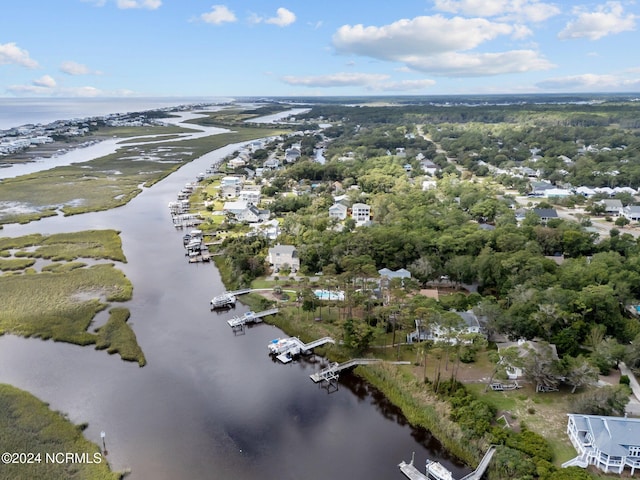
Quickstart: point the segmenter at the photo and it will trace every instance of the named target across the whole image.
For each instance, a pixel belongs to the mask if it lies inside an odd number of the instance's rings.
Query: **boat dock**
[[[215,297],[210,301],[210,306],[211,310],[229,308],[234,307],[236,303],[236,296],[228,293],[226,293]]]
[[[310,375],[310,377],[314,383],[324,382],[325,381],[330,383],[336,381],[337,381],[340,371],[359,365],[368,365],[383,362],[383,359],[367,358],[355,358],[342,363],[334,363],[318,372]],[[392,362],[385,362],[391,364],[404,365],[409,364],[412,362],[404,361],[394,361]]]
[[[268,346],[271,355],[275,355],[278,360],[283,363],[288,363],[292,361],[295,356],[309,353],[316,347],[329,343],[335,343],[332,337],[323,337],[309,343],[305,343],[296,337],[291,337],[289,338],[282,338],[273,340]]]
[[[252,324],[261,323],[263,317],[270,315],[275,314],[279,312],[279,308],[275,308],[256,313],[251,311],[250,311],[240,316],[236,316],[231,319],[227,321],[228,324],[236,334],[240,332],[244,333],[245,326],[248,324]]]
[[[410,463],[402,462],[398,465],[402,473],[411,480],[455,480],[451,472],[439,463],[428,460],[426,462],[426,474],[421,473],[413,464],[414,460],[412,455],[412,459]],[[480,480],[487,468],[495,452],[496,446],[491,446],[484,455],[478,466],[474,471],[463,477],[459,480]]]

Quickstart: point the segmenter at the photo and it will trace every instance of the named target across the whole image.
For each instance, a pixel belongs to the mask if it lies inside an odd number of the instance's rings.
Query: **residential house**
[[[285,162],[292,163],[293,163],[298,160],[301,156],[301,151],[300,146],[296,145],[289,148],[285,151]]]
[[[268,169],[277,169],[280,165],[280,163],[278,159],[274,158],[269,158],[263,162],[263,168]]]
[[[562,197],[566,197],[570,196],[574,193],[568,189],[552,188],[544,190],[543,194],[545,198]]]
[[[540,208],[535,208],[531,210],[540,218],[540,219],[543,224],[546,224],[549,220],[559,218],[556,209]]]
[[[535,341],[521,339],[516,342],[505,342],[497,344],[498,352],[500,356],[500,363],[504,364],[507,377],[511,380],[515,380],[523,377],[523,371],[521,366],[522,360],[525,357],[532,351],[538,351],[544,348],[550,348],[551,356],[553,360],[558,360],[557,347],[553,344],[539,343]],[[508,360],[505,351],[508,349],[516,349],[516,354],[513,361]]]
[[[263,211],[259,210],[256,206],[252,204],[248,204],[247,208],[241,211],[236,214],[236,218],[239,222],[256,223],[263,221]]]
[[[425,159],[420,162],[420,165],[423,171],[427,174],[431,176],[433,176],[440,170],[439,166],[429,159]]]
[[[329,209],[329,217],[334,218],[338,220],[344,220],[347,216],[348,208],[344,205],[340,203],[334,203]]]
[[[479,320],[472,310],[464,312],[455,312],[461,319],[459,328],[452,328],[437,324],[426,325],[422,319],[415,319],[416,330],[407,335],[407,343],[412,343],[416,341],[422,341],[429,340],[435,342],[447,342],[454,345],[458,343],[463,335],[472,334],[481,334],[482,332]]]
[[[605,207],[605,213],[608,215],[618,216],[623,214],[623,205],[620,199],[605,199],[598,202]]]
[[[377,273],[381,276],[379,284],[381,288],[388,288],[390,281],[395,278],[403,279],[407,278],[411,278],[411,273],[407,270],[403,268],[394,271],[387,268],[379,269]]]
[[[640,206],[630,205],[628,206],[623,208],[623,210],[622,215],[631,221],[640,221]]]
[[[554,189],[555,188],[552,184],[545,182],[531,182],[530,185],[531,190],[530,195],[537,196],[544,196],[546,190]]]
[[[246,161],[242,158],[238,156],[228,161],[227,164],[230,168],[234,169],[238,168],[243,167],[246,165]]]
[[[578,456],[562,465],[563,467],[576,466],[584,468],[593,465],[606,473],[613,473],[622,474],[625,468],[629,466],[631,477],[635,474],[636,469],[640,469],[640,418],[630,418],[577,414],[568,414],[567,433],[574,447],[578,453]]]
[[[240,191],[238,196],[240,201],[245,201],[250,204],[257,205],[261,202],[261,197],[260,186],[255,189],[247,189]]]
[[[300,261],[296,247],[292,245],[277,245],[268,249],[267,261],[274,269],[275,273],[284,268],[289,267],[293,273],[300,269]]]
[[[351,208],[351,216],[355,221],[357,226],[361,226],[369,224],[371,221],[371,206],[361,203],[354,203]]]

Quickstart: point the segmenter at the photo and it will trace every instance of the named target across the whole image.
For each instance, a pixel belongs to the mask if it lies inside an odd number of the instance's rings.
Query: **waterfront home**
[[[338,220],[344,220],[347,216],[348,208],[344,205],[340,203],[335,203],[328,209],[330,218],[334,218]]]
[[[292,245],[277,245],[268,249],[267,262],[273,267],[275,272],[277,272],[284,268],[289,267],[293,273],[300,269],[300,259],[296,247]]]
[[[585,468],[592,465],[606,473],[613,473],[622,474],[625,468],[629,466],[631,477],[635,474],[636,469],[640,469],[640,419],[578,414],[568,414],[567,433],[574,447],[578,453],[578,456],[562,465],[563,467],[574,466]]]
[[[371,206],[361,203],[354,203],[351,208],[351,216],[355,221],[357,226],[361,226],[368,225],[371,221]]]
[[[475,334],[482,334],[479,319],[471,309],[465,312],[452,312],[460,316],[460,321],[458,325],[451,325],[447,326],[436,322],[428,324],[422,319],[415,319],[415,323],[416,329],[407,335],[407,343],[412,343],[418,341],[424,341],[429,340],[435,342],[446,342],[454,345],[461,341],[467,343],[461,339],[464,335]]]

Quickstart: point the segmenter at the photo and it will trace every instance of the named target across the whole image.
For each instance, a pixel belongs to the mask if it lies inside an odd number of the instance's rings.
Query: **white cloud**
[[[296,15],[292,12],[285,8],[281,7],[276,10],[276,16],[268,18],[266,18],[255,13],[252,13],[249,18],[249,22],[255,24],[262,23],[262,22],[276,25],[282,27],[288,26],[296,21]]]
[[[296,16],[293,12],[283,7],[279,7],[276,12],[276,16],[266,19],[265,23],[273,24],[282,27],[290,25],[296,21]]]
[[[162,0],[117,0],[117,4],[118,8],[123,9],[143,9],[154,10],[158,8],[162,5]]]
[[[585,11],[579,8],[573,9],[578,18],[568,23],[565,27],[557,36],[561,39],[568,39],[587,38],[591,40],[597,40],[608,35],[620,33],[626,31],[635,30],[637,16],[631,13],[625,14],[624,9],[621,3],[616,1],[611,1],[597,7],[594,12]]]
[[[372,91],[414,91],[423,90],[433,86],[436,82],[430,79],[426,79],[395,81],[391,81],[389,75],[384,74],[339,72],[339,73],[324,75],[296,77],[298,76],[284,76],[281,80],[289,85],[315,88],[340,87],[363,87],[367,90]]]
[[[30,58],[28,51],[18,47],[15,43],[11,42],[12,43],[0,44],[0,65],[7,64],[15,64],[30,68],[36,68],[39,66],[37,62]]]
[[[200,18],[207,23],[216,25],[220,25],[224,23],[229,23],[236,22],[237,18],[233,12],[225,5],[213,5],[211,11],[207,13],[203,13]]]
[[[405,63],[413,69],[441,76],[454,77],[464,77],[487,76],[514,73],[522,73],[532,71],[546,70],[555,67],[552,63],[533,50],[515,50],[499,53],[459,53],[455,52],[428,57],[405,58]]]
[[[333,36],[333,44],[338,53],[362,55],[381,60],[401,63],[415,70],[443,76],[480,76],[548,69],[554,66],[534,50],[517,50],[494,53],[463,53],[476,47],[501,35],[509,35],[520,37],[529,33],[528,28],[493,22],[480,18],[468,19],[457,17],[449,19],[439,15],[400,20],[381,27],[357,25],[353,26],[347,25],[341,27]]]
[[[303,77],[289,76],[282,77],[282,80],[289,85],[312,87],[331,87],[354,86],[364,86],[381,82],[388,79],[389,75],[381,74],[357,73],[341,72],[333,74],[314,76],[305,76]]]
[[[35,80],[32,82],[34,86],[44,87],[47,88],[52,88],[56,87],[57,84],[54,78],[49,75],[45,75],[40,78]]]
[[[484,19],[466,19],[459,17],[449,19],[439,15],[417,17],[411,20],[403,19],[381,27],[357,25],[344,25],[333,35],[333,44],[339,53],[353,53],[380,59],[396,61],[400,58],[409,55],[426,56],[459,50],[469,50],[500,35],[507,35],[515,32],[513,27],[503,23],[494,23]]]
[[[22,96],[37,96],[60,97],[75,97],[124,96],[130,95],[131,92],[126,91],[106,92],[92,86],[72,87],[65,87],[37,85],[37,80],[30,85],[11,85],[6,88],[6,91],[12,94]]]
[[[506,20],[514,20],[528,22],[541,22],[561,13],[560,9],[555,5],[535,0],[435,0],[434,8],[441,11],[469,16],[488,17],[496,17]]]
[[[629,78],[618,75],[580,74],[582,75],[577,75],[551,78],[537,83],[536,86],[548,90],[578,90],[595,92],[604,91],[632,91],[640,89],[640,79],[636,78]]]
[[[64,61],[60,66],[60,71],[69,75],[88,75],[90,74],[99,75],[102,73],[99,71],[95,71],[91,70],[85,65],[72,61]]]

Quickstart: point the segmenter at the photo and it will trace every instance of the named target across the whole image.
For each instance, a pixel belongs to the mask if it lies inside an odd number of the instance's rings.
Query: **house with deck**
[[[296,247],[292,245],[277,245],[268,249],[267,262],[273,267],[275,272],[277,272],[288,266],[292,272],[298,271],[300,267],[300,259]]]
[[[577,414],[568,414],[567,433],[579,456],[561,465],[565,467],[576,466],[587,468],[590,464],[606,473],[613,473],[622,474],[625,468],[629,468],[632,477],[640,466],[640,418],[630,418]]]

